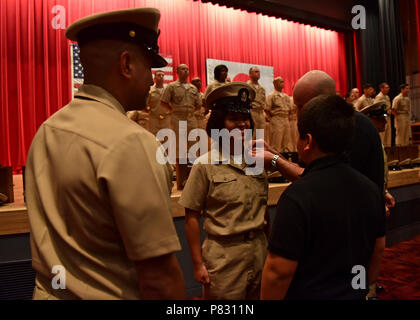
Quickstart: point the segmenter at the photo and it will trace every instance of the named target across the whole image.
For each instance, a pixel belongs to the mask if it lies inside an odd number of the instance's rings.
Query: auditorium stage
[[[0,206],[0,235],[19,234],[29,232],[29,227],[27,215],[27,210],[23,196],[23,184],[21,175],[13,175],[14,191],[14,202]],[[389,177],[388,188],[392,195],[392,189],[411,185],[420,184],[419,172],[419,168],[412,169],[407,169],[399,171],[389,171]],[[268,206],[275,206],[282,193],[290,183],[270,183],[269,186]],[[182,217],[185,215],[183,207],[178,204],[179,199],[182,191],[176,189],[175,183],[174,185],[171,196],[172,212],[174,218]]]

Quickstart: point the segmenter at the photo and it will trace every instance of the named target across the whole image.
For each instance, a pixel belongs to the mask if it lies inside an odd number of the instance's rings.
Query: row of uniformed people
[[[201,80],[197,77],[192,80],[190,85],[187,80],[189,73],[188,65],[182,64],[177,67],[178,79],[164,87],[164,72],[160,70],[154,71],[154,84],[150,89],[146,111],[131,111],[127,113],[130,118],[151,132],[155,135],[160,129],[171,128],[178,134],[178,122],[182,120],[187,121],[187,132],[195,128],[205,129],[211,113],[212,112],[204,107],[204,101],[211,91],[229,82],[228,69],[225,65],[217,65],[214,70],[214,81],[207,86],[204,95],[201,91]],[[286,151],[296,152],[297,123],[296,108],[291,97],[283,92],[284,81],[280,76],[274,79],[274,91],[267,96],[264,88],[258,81],[260,77],[260,71],[258,67],[252,67],[249,71],[250,79],[247,83],[256,91],[256,97],[252,105],[251,113],[256,129],[264,129],[264,140],[268,142],[279,152]]]
[[[347,97],[347,101],[353,104],[356,110],[360,111],[365,108],[376,103],[384,102],[386,106],[386,113],[388,114],[387,121],[384,132],[380,132],[381,139],[384,146],[391,146],[391,113],[395,116],[396,142],[395,140],[396,145],[404,146],[409,145],[411,108],[411,103],[408,95],[410,90],[409,85],[405,83],[400,85],[400,93],[392,101],[392,105],[389,95],[390,87],[388,83],[384,82],[379,85],[380,92],[375,97],[375,90],[373,85],[368,83],[363,86],[363,95],[359,96],[359,91],[357,88],[353,88]]]

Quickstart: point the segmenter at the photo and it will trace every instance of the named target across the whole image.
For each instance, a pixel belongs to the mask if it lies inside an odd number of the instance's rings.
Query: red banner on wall
[[[89,14],[112,10],[139,7],[157,7],[161,12],[161,16],[159,44],[161,51],[171,55],[173,68],[182,63],[186,63],[190,69],[190,79],[197,76],[204,80],[206,76],[206,58],[216,59],[268,66],[273,66],[275,76],[282,76],[285,80],[285,92],[290,94],[293,86],[299,77],[309,70],[318,69],[324,70],[334,78],[341,93],[347,92],[344,35],[340,33],[289,21],[212,4],[189,0],[114,0],[100,1],[78,0],[0,0],[0,68],[1,72],[0,85],[1,90],[0,107],[0,164],[17,167],[25,164],[27,152],[35,132],[45,119],[71,100],[71,60],[68,47],[70,43],[65,37],[65,28],[74,21]]]

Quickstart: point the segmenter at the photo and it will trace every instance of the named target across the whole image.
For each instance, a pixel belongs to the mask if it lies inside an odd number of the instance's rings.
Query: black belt
[[[258,229],[254,229],[243,233],[230,235],[214,235],[208,234],[207,236],[210,240],[223,241],[247,241],[255,239],[258,235],[259,233],[263,232],[262,230]]]

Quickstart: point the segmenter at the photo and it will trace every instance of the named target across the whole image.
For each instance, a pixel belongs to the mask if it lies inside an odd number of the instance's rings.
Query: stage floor
[[[26,205],[24,201],[23,190],[23,184],[22,175],[13,175],[14,191],[14,202],[0,206],[0,235],[17,234],[29,232],[29,226]],[[393,171],[389,172],[389,176],[388,189],[420,183],[419,172],[419,168],[412,169],[407,169],[399,171]],[[287,188],[290,183],[270,183],[269,188],[268,205],[272,206],[276,204],[283,191]],[[176,184],[174,183],[171,197],[172,213],[174,218],[181,217],[185,215],[183,207],[177,203],[183,191],[176,189]]]

